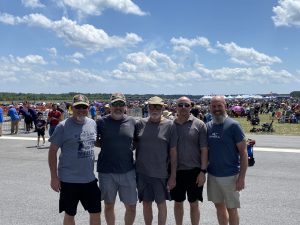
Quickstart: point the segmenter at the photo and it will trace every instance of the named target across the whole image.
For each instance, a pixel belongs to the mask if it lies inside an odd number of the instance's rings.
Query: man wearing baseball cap
[[[98,159],[97,166],[97,170],[99,173],[99,187],[100,187],[105,206],[105,210],[104,210],[106,222],[109,225],[115,225],[115,217],[114,208],[117,192],[120,199],[124,204],[125,208],[124,225],[132,225],[135,219],[136,211],[137,194],[136,187],[136,176],[133,157],[133,140],[135,129],[136,120],[132,117],[125,114],[126,106],[126,97],[121,93],[112,93],[110,100],[110,114],[102,117],[97,121],[97,142],[101,148]]]
[[[50,144],[48,160],[51,174],[51,187],[55,192],[60,192],[59,207],[59,212],[65,211],[64,220],[64,225],[75,224],[75,214],[76,216],[78,202],[80,201],[84,208],[90,215],[90,224],[95,225],[100,225],[101,199],[101,193],[97,184],[97,180],[94,173],[94,146],[96,139],[96,122],[88,117],[89,108],[89,101],[87,97],[81,94],[74,96],[72,106],[73,116],[59,123],[49,139]],[[57,154],[59,147],[61,150],[58,166],[57,165]]]

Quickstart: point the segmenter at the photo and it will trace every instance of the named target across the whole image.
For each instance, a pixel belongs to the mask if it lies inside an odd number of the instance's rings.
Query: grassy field
[[[282,135],[293,135],[300,136],[300,123],[296,124],[284,123],[277,123],[279,122],[275,119],[273,123],[273,126],[274,132],[256,132],[256,134],[268,134],[273,135],[271,134]],[[253,126],[250,123],[250,121],[247,121],[246,117],[239,117],[237,118],[233,118],[236,119],[241,125],[245,133],[249,133]],[[263,115],[259,115],[260,119],[260,125],[254,126],[257,128],[261,128],[261,125],[265,123],[271,123],[272,120],[269,115],[265,114],[261,114]]]

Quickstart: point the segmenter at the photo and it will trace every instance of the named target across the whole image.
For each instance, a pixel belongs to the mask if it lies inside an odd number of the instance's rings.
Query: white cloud
[[[16,57],[16,61],[19,63],[24,64],[38,64],[43,65],[47,64],[42,56],[36,55],[29,55],[25,57]]]
[[[272,69],[268,66],[263,66],[254,68],[250,67],[246,68],[230,68],[226,67],[218,69],[210,69],[206,68],[201,64],[195,64],[196,70],[203,76],[201,76],[204,80],[209,81],[213,80],[216,81],[224,81],[233,82],[237,81],[242,82],[250,84],[249,85],[257,83],[263,84],[267,84],[271,82],[276,84],[297,82],[300,83],[300,79],[293,75],[289,72],[285,70],[279,70],[277,71]]]
[[[57,55],[57,49],[53,47],[48,49],[47,50],[52,57],[56,57]]]
[[[33,8],[41,8],[46,6],[44,5],[38,0],[22,0],[22,4],[26,7]]]
[[[39,67],[30,63],[37,60],[28,60],[36,57],[23,57],[25,58],[10,56],[8,57],[0,57],[0,79],[5,83],[10,84],[14,84],[19,83],[26,86],[27,83],[31,89],[26,91],[32,90],[32,87],[36,86],[35,92],[38,90],[44,93],[47,89],[47,91],[57,92],[56,88],[68,88],[68,90],[75,90],[80,86],[84,87],[88,87],[89,85],[97,83],[101,84],[107,82],[103,75],[96,73],[90,71],[85,69],[73,69],[64,71],[60,70],[48,70],[44,67]],[[50,88],[49,83],[52,83]]]
[[[289,72],[285,70],[273,70],[270,66],[260,65],[253,67],[238,67],[234,68],[226,67],[214,69],[207,68],[203,64],[197,63],[191,68],[186,67],[174,61],[168,55],[154,51],[153,51],[148,54],[141,52],[132,53],[128,55],[125,62],[119,64],[118,69],[112,71],[111,77],[118,80],[131,82],[133,81],[138,82],[148,87],[158,82],[165,87],[165,85],[182,86],[182,85],[186,87],[189,85],[199,83],[197,82],[203,83],[222,82],[235,84],[236,83],[244,85],[251,85],[251,83],[267,84],[271,81],[275,84],[300,82],[300,79]],[[247,62],[245,58],[244,64]]]
[[[179,51],[186,52],[186,53],[190,52],[192,47],[200,46],[205,48],[208,52],[214,53],[217,51],[211,47],[208,39],[204,37],[198,37],[191,39],[181,37],[179,38],[172,38],[170,41],[173,46],[173,48],[175,51]]]
[[[78,52],[76,52],[71,56],[74,58],[81,59],[85,58],[83,54]]]
[[[92,15],[101,15],[104,10],[108,8],[110,8],[121,12],[127,14],[133,14],[141,16],[143,16],[147,14],[141,10],[137,5],[130,0],[79,0],[81,1],[75,0],[62,0],[62,2],[66,5],[79,12],[79,14]]]
[[[53,30],[57,35],[59,37],[65,40],[67,44],[74,46],[79,47],[91,52],[95,52],[102,51],[108,48],[119,48],[123,47],[132,46],[142,41],[142,38],[136,34],[132,33],[127,33],[125,37],[113,36],[109,36],[104,30],[95,28],[94,26],[87,24],[80,25],[75,22],[64,17],[60,20],[54,21],[49,20],[48,18],[40,14],[33,14],[27,15],[21,18],[19,17],[14,17],[8,14],[0,14],[0,22],[9,24],[14,25],[22,23],[25,23],[29,25],[41,27]]]
[[[278,5],[279,6],[273,7],[273,11],[275,15],[276,16],[272,16],[272,19],[276,27],[277,26],[295,26],[299,27],[300,25],[300,1],[298,0],[279,0]]]
[[[85,57],[82,53],[76,52],[74,54],[67,56],[66,55],[67,60],[75,64],[79,65],[80,63],[80,59],[84,59]]]
[[[74,86],[79,84],[83,85],[87,85],[91,82],[105,82],[106,80],[100,75],[92,73],[90,71],[82,69],[72,69],[74,70],[66,71],[47,71],[43,74],[44,80],[50,81],[57,84],[62,85],[69,85]]]
[[[148,70],[150,69],[154,71],[167,70],[173,71],[177,69],[177,64],[168,56],[165,54],[157,52],[159,51],[153,50],[155,51],[151,51],[149,55],[146,55],[146,54],[142,52],[132,53],[127,56],[127,60],[137,68],[141,70]]]
[[[244,65],[271,65],[275,63],[281,63],[281,59],[279,57],[275,56],[272,57],[265,54],[259,52],[252,48],[244,48],[239,46],[233,42],[229,43],[222,44],[218,41],[217,46],[217,47],[223,49],[231,58],[232,62]]]
[[[1,13],[0,11],[0,22],[11,25],[15,25],[20,23],[21,21],[22,23],[22,19],[20,17],[16,17],[10,14],[5,13]]]

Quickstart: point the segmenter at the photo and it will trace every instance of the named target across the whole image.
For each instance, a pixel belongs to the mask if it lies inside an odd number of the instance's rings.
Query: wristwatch
[[[207,173],[207,170],[205,169],[200,169],[200,173],[201,172],[205,174]]]

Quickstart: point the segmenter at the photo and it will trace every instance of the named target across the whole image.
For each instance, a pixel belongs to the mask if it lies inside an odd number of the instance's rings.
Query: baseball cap
[[[163,99],[157,96],[153,96],[155,97],[151,97],[148,101],[148,104],[151,105],[164,105],[164,103]]]
[[[121,93],[114,93],[112,94],[110,99],[111,103],[118,101],[121,101],[126,102],[126,100],[125,96]]]
[[[73,98],[73,104],[72,104],[73,106],[80,105],[84,105],[89,106],[89,101],[87,97],[81,94],[77,94],[79,95],[75,95]]]

